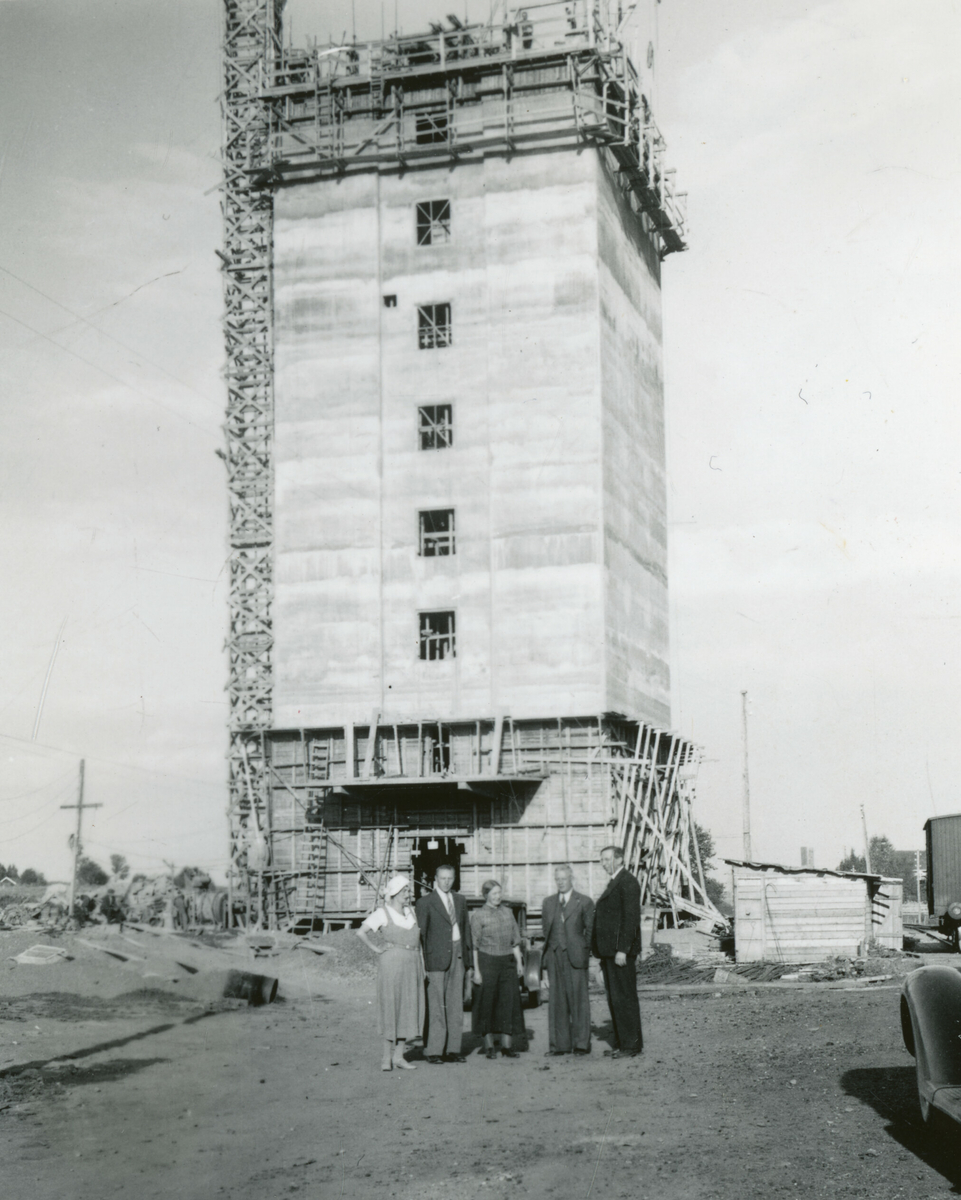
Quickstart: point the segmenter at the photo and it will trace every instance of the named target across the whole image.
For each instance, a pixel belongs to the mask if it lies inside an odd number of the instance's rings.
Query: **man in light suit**
[[[591,1026],[588,981],[588,970],[594,913],[594,904],[590,898],[575,891],[573,887],[573,872],[568,864],[555,868],[556,893],[545,898],[542,905],[542,930],[545,941],[545,963],[549,976],[549,1055],[589,1054]]]
[[[640,885],[635,877],[625,869],[623,849],[609,845],[600,852],[601,866],[611,877],[606,889],[596,903],[592,943],[592,951],[601,961],[614,1035],[613,1049],[604,1053],[613,1058],[633,1057],[641,1053],[643,1045],[636,980],[636,960],[641,948],[640,925]]]
[[[460,1053],[463,1026],[464,972],[471,959],[471,932],[465,897],[452,890],[456,871],[452,866],[444,864],[436,869],[433,891],[420,897],[416,904],[416,915],[421,932],[425,966],[428,982],[428,1035],[424,1053],[427,1061],[433,1064],[448,1062],[464,1063],[467,1059]]]

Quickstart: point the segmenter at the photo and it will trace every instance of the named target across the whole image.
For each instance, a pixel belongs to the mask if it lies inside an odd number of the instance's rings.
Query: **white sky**
[[[806,844],[830,867],[860,838],[860,804],[872,830],[913,849],[927,815],[961,810],[955,784],[961,760],[954,728],[961,698],[961,526],[956,308],[961,249],[957,223],[961,18],[954,0],[832,0],[666,0],[657,8],[657,116],[689,205],[691,250],[664,263],[675,725],[705,746],[697,812],[725,854],[740,854],[740,689],[749,689],[754,857],[793,862]],[[220,243],[219,180],[219,3],[209,0],[0,0],[0,861],[64,876],[77,760],[86,754],[91,855],[125,852],[136,869],[189,861],[222,871],[225,860],[225,488],[221,461],[221,294],[214,250]],[[352,29],[351,3],[290,0],[294,40]],[[50,653],[62,618],[68,618],[36,744],[28,742]],[[456,6],[398,0],[398,21],[407,32]],[[381,4],[356,0],[358,36],[380,35]]]

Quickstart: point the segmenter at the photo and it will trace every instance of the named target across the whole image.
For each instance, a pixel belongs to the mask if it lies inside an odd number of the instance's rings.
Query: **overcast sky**
[[[926,816],[960,810],[957,720],[961,698],[961,533],[957,319],[961,250],[957,221],[961,20],[954,0],[666,0],[657,8],[657,113],[680,188],[689,192],[690,249],[663,264],[675,725],[705,747],[697,810],[724,854],[741,854],[741,689],[748,689],[754,857],[798,863],[801,845],[814,846],[818,865],[835,866],[847,847],[860,844],[860,814],[901,848],[920,846]],[[86,755],[90,854],[124,853],[139,870],[192,861],[221,872],[225,863],[226,506],[220,430],[223,409],[219,213],[219,3],[202,0],[0,0],[0,762],[0,861],[65,876],[78,760]],[[290,0],[294,40],[352,31],[352,4]],[[398,0],[398,22],[408,32],[455,6]],[[395,6],[357,0],[357,35],[376,37]],[[47,665],[63,618],[67,619],[36,742],[30,740]],[[487,16],[488,3],[467,5],[470,17]]]

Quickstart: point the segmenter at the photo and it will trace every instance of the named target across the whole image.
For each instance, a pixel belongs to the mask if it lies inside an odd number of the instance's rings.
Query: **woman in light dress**
[[[378,956],[377,997],[378,1029],[383,1039],[382,1070],[417,1068],[403,1057],[407,1041],[422,1035],[424,1020],[424,967],[418,922],[410,904],[410,881],[405,875],[395,875],[385,886],[385,902],[368,916],[357,931],[358,937]],[[370,934],[376,934],[378,941],[372,941]]]

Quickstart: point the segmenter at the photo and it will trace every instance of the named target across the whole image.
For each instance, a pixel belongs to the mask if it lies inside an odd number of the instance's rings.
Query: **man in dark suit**
[[[428,1035],[425,1047],[425,1058],[429,1063],[467,1062],[461,1051],[463,1023],[464,979],[465,966],[470,963],[472,947],[466,901],[462,895],[452,890],[455,876],[454,867],[444,864],[436,869],[433,891],[420,897],[416,904],[416,914],[421,933],[428,984]]]
[[[594,913],[594,904],[590,898],[575,891],[573,887],[573,872],[568,864],[555,868],[556,893],[545,898],[542,905],[542,930],[545,941],[545,963],[549,976],[549,1055],[590,1054],[590,1034],[591,1030],[588,982],[588,970]]]
[[[596,901],[592,949],[601,962],[614,1034],[613,1050],[606,1052],[611,1058],[633,1057],[641,1052],[643,1044],[636,981],[636,960],[641,948],[640,927],[640,886],[636,878],[624,868],[624,853],[619,847],[609,846],[600,851],[601,866],[611,877],[604,894]]]

